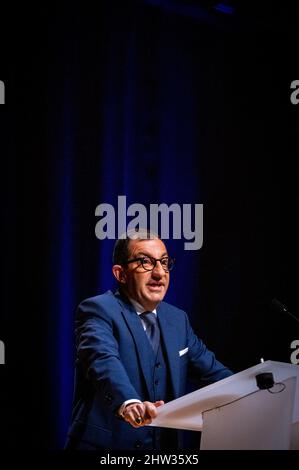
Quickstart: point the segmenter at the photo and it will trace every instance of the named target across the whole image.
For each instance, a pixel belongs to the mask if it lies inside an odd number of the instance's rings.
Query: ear
[[[126,274],[123,267],[120,265],[113,265],[112,270],[114,276],[119,283],[126,284]]]

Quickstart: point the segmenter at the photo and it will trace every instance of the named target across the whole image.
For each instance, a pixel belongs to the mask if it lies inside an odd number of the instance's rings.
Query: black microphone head
[[[272,305],[277,312],[284,313],[291,317],[298,322],[299,322],[299,318],[288,310],[287,307],[278,300],[275,298],[271,301]]]
[[[262,372],[264,373],[260,373],[255,376],[256,380],[257,387],[261,390],[269,389],[273,387],[275,382],[274,381],[273,373],[269,372]]]
[[[274,309],[280,312],[284,312],[287,313],[288,311],[284,304],[281,303],[278,299],[274,298],[273,298],[271,302],[273,307],[276,308]]]

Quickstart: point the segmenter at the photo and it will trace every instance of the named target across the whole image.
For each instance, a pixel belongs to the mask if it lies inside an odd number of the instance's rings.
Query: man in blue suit
[[[76,333],[77,351],[74,405],[66,449],[90,449],[106,451],[116,449],[166,450],[183,448],[182,431],[156,428],[147,426],[157,414],[157,408],[166,402],[184,395],[187,379],[192,375],[200,381],[201,385],[215,382],[232,374],[214,355],[194,333],[185,312],[163,301],[169,285],[170,274],[174,261],[168,254],[164,243],[156,235],[146,239],[142,232],[136,232],[135,237],[117,240],[113,256],[113,273],[118,283],[118,290],[87,299],[79,305],[76,320]]]

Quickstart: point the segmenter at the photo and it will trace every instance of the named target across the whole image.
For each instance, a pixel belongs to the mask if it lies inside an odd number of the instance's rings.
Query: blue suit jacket
[[[133,398],[154,401],[152,380],[153,354],[141,322],[132,305],[118,292],[109,292],[83,301],[78,308],[76,320],[76,336],[77,350],[74,406],[68,438],[77,442],[80,448],[82,443],[101,449],[133,449],[142,443],[149,431],[147,427],[136,429],[116,416],[117,409],[126,400]],[[162,301],[157,308],[161,334],[164,342],[169,368],[173,397],[177,398],[185,394],[187,375],[193,371],[202,384],[206,384],[217,381],[232,373],[217,360],[214,355],[194,333],[185,312]],[[187,348],[188,352],[180,356],[179,352]]]

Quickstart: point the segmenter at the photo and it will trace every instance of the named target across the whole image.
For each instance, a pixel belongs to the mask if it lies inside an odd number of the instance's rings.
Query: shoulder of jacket
[[[98,310],[111,311],[111,307],[112,308],[116,306],[116,300],[114,295],[112,291],[108,291],[103,294],[87,298],[80,302],[79,307],[78,305],[78,310],[84,311],[89,310],[89,311]]]

